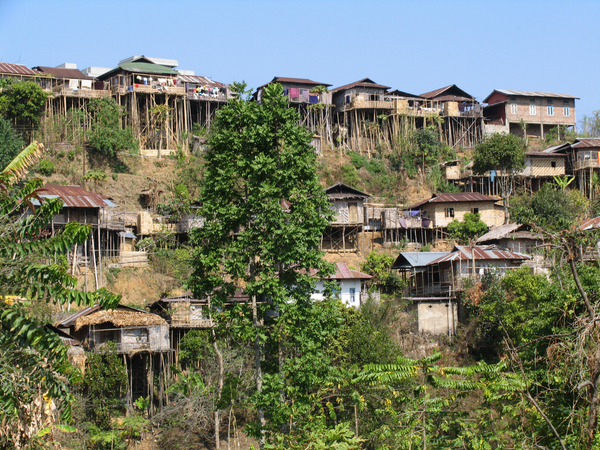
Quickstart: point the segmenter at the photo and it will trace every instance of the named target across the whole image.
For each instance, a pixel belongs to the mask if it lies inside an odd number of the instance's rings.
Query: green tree
[[[23,150],[25,143],[12,126],[9,121],[0,116],[0,167],[4,168]]]
[[[403,284],[399,276],[391,271],[391,267],[396,259],[392,256],[373,251],[368,256],[366,261],[360,266],[362,271],[373,276],[369,283],[369,287],[374,286],[381,290],[382,293],[391,294],[398,292],[402,288]]]
[[[244,286],[253,303],[238,309],[240,323],[237,328],[245,328],[244,336],[253,342],[255,352],[256,388],[254,403],[258,410],[258,421],[254,430],[258,436],[263,436],[269,419],[269,429],[279,429],[290,421],[291,416],[298,422],[307,417],[311,406],[310,393],[329,371],[328,359],[322,350],[338,319],[334,306],[326,301],[314,306],[310,299],[315,280],[310,276],[312,269],[326,275],[333,267],[323,261],[319,250],[320,238],[332,215],[331,208],[316,175],[316,154],[310,145],[311,135],[299,123],[299,116],[295,109],[289,107],[280,84],[266,86],[262,103],[249,102],[243,86],[226,107],[218,111],[205,156],[205,177],[200,198],[202,203],[201,216],[205,218],[204,227],[193,230],[190,238],[195,245],[194,272],[189,284],[196,296],[212,295],[213,306],[221,307],[238,286]]]
[[[16,124],[21,125],[37,126],[44,108],[48,95],[37,83],[30,81],[19,82],[13,83],[3,90],[1,94],[2,102],[0,102],[1,113],[8,119],[14,120]]]
[[[487,137],[481,143],[476,146],[474,159],[473,172],[478,175],[484,175],[493,170],[497,172],[502,197],[504,202],[505,218],[505,223],[509,223],[510,218],[509,213],[509,198],[512,194],[513,188],[513,177],[525,168],[525,151],[520,138],[512,134],[499,133],[495,133]]]
[[[137,151],[138,144],[130,128],[122,126],[121,122],[125,114],[120,105],[112,98],[105,97],[90,100],[88,107],[92,117],[92,121],[88,137],[89,146],[98,152],[103,153],[110,157],[115,157],[117,153],[121,151],[132,150]]]
[[[21,184],[18,179],[34,161],[42,146],[34,142],[18,155],[0,174],[0,299],[0,364],[0,442],[3,448],[25,448],[42,444],[47,437],[45,402],[39,402],[43,395],[57,407],[62,421],[69,421],[72,396],[68,385],[77,375],[68,362],[67,349],[58,336],[44,327],[32,313],[39,305],[47,304],[64,305],[71,303],[82,305],[99,304],[112,308],[120,299],[104,289],[94,292],[85,293],[76,289],[77,280],[69,272],[63,258],[73,245],[83,243],[90,236],[90,227],[72,222],[48,239],[46,231],[52,217],[62,209],[62,200],[43,200],[38,196],[41,180],[33,179]],[[39,200],[42,204],[34,209],[33,199]],[[26,300],[5,302],[6,297]]]
[[[451,237],[456,240],[461,244],[465,245],[471,243],[473,240],[487,232],[488,228],[486,224],[480,219],[480,213],[466,213],[462,222],[455,220],[448,224],[448,231]]]

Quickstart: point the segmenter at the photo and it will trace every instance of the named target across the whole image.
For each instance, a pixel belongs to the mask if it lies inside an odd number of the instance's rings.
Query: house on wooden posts
[[[528,151],[525,156],[525,168],[519,173],[514,176],[515,187],[519,188],[532,193],[538,191],[545,182],[553,182],[555,176],[573,175],[573,163],[569,155],[572,151],[570,143],[564,143],[538,151]],[[501,195],[501,189],[499,184],[502,173],[498,171],[491,171],[483,175],[475,175],[472,170],[473,162],[464,167],[461,166],[460,161],[456,160],[445,163],[445,180],[458,186],[465,192],[478,192],[485,195]]]
[[[465,289],[464,279],[478,280],[489,274],[503,275],[508,271],[517,269],[531,259],[527,254],[502,250],[495,246],[455,246],[452,252],[428,253],[402,252],[391,268],[398,269],[407,283],[406,297],[413,301],[413,309],[417,312],[419,331],[437,334],[445,333],[454,334],[457,322],[461,312],[457,294]]]
[[[136,251],[132,244],[136,236],[125,228],[125,224],[121,218],[112,211],[116,206],[108,197],[86,190],[79,186],[67,186],[51,184],[47,184],[40,191],[40,198],[60,198],[63,202],[63,209],[53,217],[51,224],[51,231],[64,227],[68,222],[75,221],[82,224],[88,224],[93,228],[89,239],[81,246],[75,246],[70,255],[70,261],[73,267],[85,268],[86,277],[89,270],[94,272],[97,286],[102,277],[102,261],[119,266],[147,266],[147,253],[143,251]]]
[[[600,238],[594,245],[590,245],[586,248],[581,250],[582,254],[581,256],[583,261],[600,261]],[[585,234],[590,233],[596,233],[597,238],[599,236],[598,231],[600,228],[600,217],[597,217],[585,220],[577,229]]]
[[[40,73],[20,64],[16,64],[10,63],[0,62],[0,79],[11,79],[16,82],[17,81],[32,81],[37,82],[37,79],[40,75]]]
[[[103,89],[103,85],[96,86],[93,78],[84,74],[78,69],[76,63],[65,63],[57,67],[39,66],[32,68],[39,72],[42,77],[38,78],[38,82],[45,91],[52,93],[55,97],[62,96],[69,98],[76,97],[95,98],[111,95]],[[63,106],[62,111],[64,113],[75,105],[61,104],[66,102],[66,99],[62,99],[52,105],[59,108]]]
[[[333,295],[339,295],[340,300],[347,306],[352,307],[358,307],[365,303],[370,295],[378,297],[375,293],[369,294],[366,290],[365,281],[372,279],[372,276],[349,268],[346,263],[336,263],[335,273],[317,281],[315,288],[315,292],[311,296],[312,299],[319,300],[324,300],[325,281],[335,280],[338,284],[339,288]],[[314,275],[318,278],[318,273]]]
[[[173,297],[163,298],[149,305],[149,310],[163,318],[168,324],[170,341],[173,352],[169,360],[169,364],[176,364],[179,360],[179,351],[181,339],[192,329],[207,329],[211,327],[211,323],[209,311],[209,298],[196,299],[190,291],[182,295]],[[241,304],[250,303],[252,299],[239,288],[227,301],[225,307],[230,307],[237,304]]]
[[[482,221],[489,227],[500,225],[504,223],[504,209],[496,204],[497,199],[477,193],[436,193],[430,199],[424,200],[407,208],[404,212],[404,217],[400,219],[401,224],[407,231],[407,238],[412,242],[428,243],[424,239],[431,241],[443,237],[449,223],[454,220],[463,221],[466,213],[479,213]]]
[[[561,130],[556,131],[558,126],[575,130],[576,124],[575,101],[580,98],[566,94],[526,91],[520,91],[500,89],[496,89],[484,99],[482,103],[487,103],[484,109],[485,134],[490,134],[496,132],[502,132],[514,134],[521,137],[543,139],[550,131],[555,130],[558,134]]]
[[[366,199],[371,198],[369,194],[360,191],[344,184],[340,182],[326,189],[326,194],[332,206],[334,213],[334,217],[321,240],[321,249],[330,252],[357,252],[359,249],[359,233],[364,230],[365,222],[365,205]]]
[[[257,88],[253,95],[255,101],[261,102],[264,92],[264,88],[270,84],[275,83],[281,84],[284,90],[284,94],[290,102],[290,106],[295,107],[301,116],[303,124],[309,131],[313,133],[313,138],[311,143],[318,155],[322,155],[322,140],[324,139],[329,142],[330,146],[333,146],[331,130],[332,124],[332,93],[327,90],[332,85],[303,78],[274,77],[270,82]]]
[[[139,397],[149,397],[152,409],[154,404],[154,393],[158,393],[157,403],[162,406],[165,400],[165,381],[171,347],[169,337],[169,327],[165,320],[155,314],[122,305],[112,310],[106,310],[96,306],[88,307],[68,317],[56,324],[57,328],[68,333],[80,341],[85,349],[90,352],[100,352],[107,348],[107,342],[113,342],[117,353],[121,355],[126,366],[129,384],[126,399],[127,406],[131,410],[134,401]]]
[[[577,138],[571,146],[571,159],[573,167],[573,173],[576,177],[579,189],[589,198],[594,197],[594,176],[600,176],[600,138]]]
[[[303,78],[274,77],[270,82],[257,88],[253,96],[256,101],[261,102],[264,90],[267,85],[275,83],[281,84],[284,90],[284,94],[292,104],[301,104],[308,105],[321,103],[327,105],[332,105],[332,94],[329,92],[324,92],[320,89],[314,89],[320,86],[328,88],[332,85]]]
[[[443,121],[437,122],[442,142],[453,148],[472,148],[483,139],[483,115],[481,106],[472,95],[466,92],[454,84],[419,95],[426,100],[421,107],[427,113],[441,117]]]

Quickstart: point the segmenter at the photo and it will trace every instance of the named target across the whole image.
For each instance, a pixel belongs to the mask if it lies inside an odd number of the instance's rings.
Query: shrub
[[[55,165],[55,163],[49,160],[44,159],[40,161],[38,171],[41,175],[49,177],[50,176],[54,173]]]

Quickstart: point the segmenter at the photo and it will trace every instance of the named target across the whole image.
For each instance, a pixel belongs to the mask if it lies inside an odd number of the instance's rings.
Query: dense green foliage
[[[0,167],[3,168],[7,166],[21,151],[25,145],[24,141],[14,129],[9,121],[0,116]]]
[[[371,280],[367,282],[368,286],[376,288],[382,292],[388,294],[392,294],[397,292],[402,288],[403,284],[397,273],[391,271],[391,268],[395,260],[395,257],[375,252],[371,252],[368,256],[366,261],[361,266],[361,270],[366,273],[373,276]]]
[[[511,211],[512,220],[518,223],[532,224],[550,231],[556,231],[569,228],[576,220],[585,216],[589,208],[589,202],[579,190],[569,190],[561,189],[557,186],[550,183],[545,183],[539,191],[532,195],[524,195],[516,197],[512,202]]]
[[[478,237],[484,234],[488,229],[487,225],[481,220],[479,213],[466,213],[462,222],[454,219],[448,226],[448,232],[451,238],[456,240],[461,244],[470,244]]]
[[[12,119],[17,125],[30,125],[37,126],[48,96],[37,83],[30,81],[12,83],[1,92],[0,97],[0,114],[4,115],[7,119]]]
[[[125,114],[122,109],[113,98],[105,97],[90,100],[88,107],[92,117],[92,121],[90,129],[87,135],[88,139],[88,143],[91,148],[112,158],[116,156],[118,152],[125,151],[137,151],[138,144],[130,128],[123,127],[121,122]]]
[[[47,200],[27,214],[27,208],[33,208],[32,199],[39,199],[37,191],[41,186],[41,180],[35,178],[21,185],[16,176],[32,164],[32,156],[37,150],[36,142],[21,153],[0,175],[0,297],[16,296],[27,301],[0,302],[0,421],[4,424],[0,429],[0,442],[4,448],[26,448],[42,445],[47,420],[45,403],[38,400],[43,393],[48,403],[53,402],[63,422],[70,420],[72,395],[68,384],[78,377],[68,361],[66,347],[57,335],[43,327],[33,313],[46,304],[64,305],[71,303],[86,305],[98,303],[105,306],[115,305],[120,298],[103,289],[87,293],[76,290],[76,279],[70,275],[62,258],[75,242],[79,244],[89,238],[90,227],[72,222],[51,237],[47,237],[45,231],[52,216],[62,209],[62,200]]]

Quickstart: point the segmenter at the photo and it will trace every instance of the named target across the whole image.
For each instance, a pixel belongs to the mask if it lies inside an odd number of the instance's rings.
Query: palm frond
[[[6,176],[10,180],[18,179],[26,174],[39,157],[44,149],[44,145],[35,141],[28,146],[15,157],[0,173]]]

